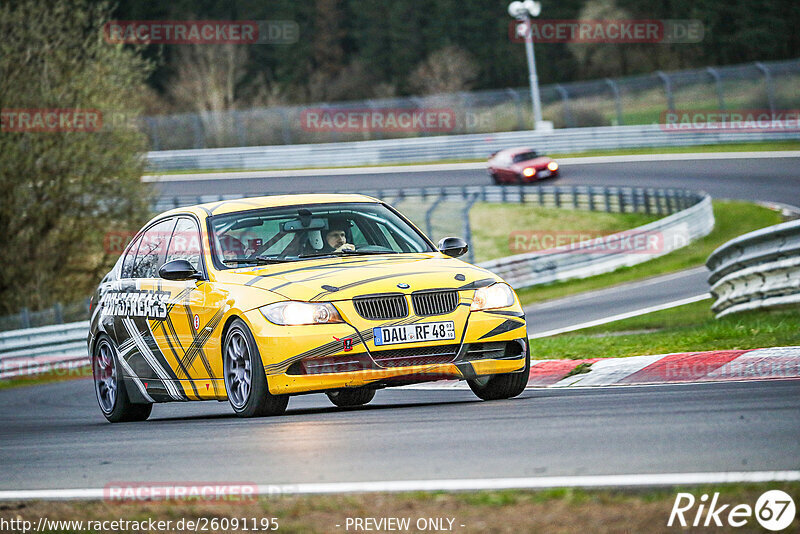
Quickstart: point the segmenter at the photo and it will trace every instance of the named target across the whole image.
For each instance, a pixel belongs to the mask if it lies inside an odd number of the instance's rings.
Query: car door
[[[177,220],[166,250],[164,263],[180,259],[187,261],[204,276],[202,280],[173,281],[158,279],[157,288],[169,293],[166,316],[163,320],[152,322],[152,329],[160,350],[173,371],[182,390],[190,399],[219,398],[224,397],[224,390],[218,339],[227,299],[219,297],[218,293],[207,279],[203,262],[201,234],[198,223],[192,216],[181,216]]]
[[[132,246],[123,261],[120,277],[113,290],[114,295],[109,300],[112,308],[108,311],[113,317],[113,326],[123,373],[146,401],[182,400],[186,398],[174,383],[176,377],[160,350],[153,334],[153,325],[166,317],[169,292],[161,289],[157,282],[157,271],[163,261],[166,245],[175,223],[175,218],[166,218],[150,225],[137,238],[138,246]]]

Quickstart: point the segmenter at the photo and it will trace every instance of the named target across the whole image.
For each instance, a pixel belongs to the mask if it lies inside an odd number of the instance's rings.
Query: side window
[[[158,271],[164,260],[168,241],[172,232],[172,228],[175,223],[175,219],[167,219],[156,224],[146,231],[141,238],[141,243],[138,249],[135,262],[133,268],[132,277],[137,278],[156,278]]]
[[[181,259],[187,260],[195,269],[200,270],[200,256],[201,252],[200,239],[201,239],[199,230],[195,221],[189,218],[183,217],[178,219],[170,241],[166,257],[165,262]]]
[[[137,251],[141,240],[141,236],[139,236],[129,247],[124,259],[121,270],[121,278],[131,278],[132,276],[133,267]]]

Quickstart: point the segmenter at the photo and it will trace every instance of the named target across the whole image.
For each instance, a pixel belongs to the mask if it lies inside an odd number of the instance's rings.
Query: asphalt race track
[[[273,484],[587,475],[776,470],[798,469],[800,446],[800,380],[690,385],[557,390],[529,389],[515,400],[479,402],[470,391],[383,390],[366,408],[337,410],[320,394],[292,398],[285,416],[244,420],[235,417],[227,404],[214,402],[157,405],[149,422],[108,425],[97,408],[91,380],[82,380],[0,391],[0,466],[0,489],[102,488],[110,483],[140,482],[177,484],[211,482]]]
[[[602,163],[587,165],[563,165],[561,178],[543,183],[557,185],[591,185],[661,187],[682,187],[707,191],[715,198],[733,198],[772,201],[800,205],[800,157],[793,158],[632,162],[622,163]],[[347,176],[333,175],[306,176],[165,182],[157,183],[157,190],[167,196],[194,194],[241,194],[251,196],[273,193],[319,192],[372,190],[385,188],[453,186],[460,185],[487,185],[492,182],[484,169],[471,170],[364,174]]]
[[[525,308],[529,336],[535,335],[618,315],[639,311],[655,305],[662,305],[708,293],[709,287],[707,282],[708,272],[704,267],[700,267],[594,291],[590,291],[567,297],[530,305]]]

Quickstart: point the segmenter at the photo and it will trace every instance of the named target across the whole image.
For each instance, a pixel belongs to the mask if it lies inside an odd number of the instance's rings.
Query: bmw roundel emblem
[[[410,285],[406,283],[401,283],[397,284],[397,287],[401,289],[406,289],[410,288]]]

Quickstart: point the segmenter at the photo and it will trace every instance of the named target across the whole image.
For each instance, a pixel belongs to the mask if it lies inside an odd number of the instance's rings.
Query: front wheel
[[[117,352],[113,343],[108,337],[102,335],[95,346],[92,358],[92,372],[96,395],[100,409],[107,420],[113,423],[120,422],[143,421],[149,417],[152,411],[152,404],[135,404],[130,401],[125,387]]]
[[[269,393],[265,373],[255,340],[246,324],[240,319],[235,319],[225,335],[223,354],[223,364],[224,380],[229,402],[235,413],[242,418],[282,414],[286,409],[289,400],[288,395],[273,395]]]
[[[507,399],[515,397],[523,392],[529,380],[530,362],[530,355],[526,354],[526,360],[524,370],[520,372],[492,375],[469,380],[467,381],[470,388],[476,396],[483,400],[492,400]]]
[[[349,407],[365,405],[371,401],[375,395],[375,390],[359,388],[360,389],[343,389],[327,392],[327,396],[333,404],[339,407]]]

